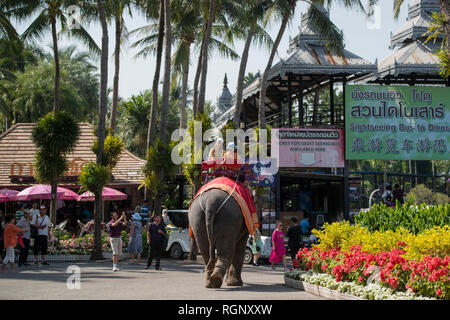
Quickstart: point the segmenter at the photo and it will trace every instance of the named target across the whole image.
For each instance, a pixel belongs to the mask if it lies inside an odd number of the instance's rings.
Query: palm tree
[[[237,29],[235,32],[241,31],[242,35],[241,36],[246,38],[243,52],[241,57],[241,61],[238,75],[238,79],[236,89],[236,94],[235,111],[233,121],[235,128],[238,128],[242,105],[242,98],[245,79],[245,72],[247,64],[250,46],[256,39],[261,44],[266,44],[269,48],[273,43],[273,42],[269,35],[265,32],[264,28],[259,25],[258,22],[263,16],[264,12],[264,6],[262,0],[255,1],[247,1],[243,3],[241,12],[242,14],[237,20],[233,29]]]
[[[203,44],[204,25],[200,11],[200,1],[195,0],[193,1],[182,1],[172,2],[171,13],[172,38],[173,42],[177,41],[176,50],[172,58],[176,78],[179,73],[183,75],[185,85],[181,92],[187,93],[187,78],[189,74],[190,59],[192,50],[191,45],[197,43]],[[154,52],[156,47],[157,59],[154,83],[154,93],[157,88],[159,77],[160,58],[162,50],[162,28],[164,15],[159,15],[160,19],[159,24],[152,24],[132,31],[131,33],[138,33],[144,36],[133,44],[132,47],[141,47],[141,49],[136,55],[145,57]],[[212,37],[210,39],[210,53],[215,48],[222,56],[234,59],[238,57],[237,53],[219,39]],[[213,25],[214,35],[222,34],[229,28],[224,22],[226,15],[220,15],[221,25]],[[201,63],[199,63],[194,82],[194,100],[193,107],[195,113],[195,108],[198,96],[198,82],[200,78]],[[148,144],[150,145],[155,135],[151,133],[151,139],[149,135]],[[156,108],[150,116],[153,120],[156,113]],[[153,96],[156,102],[151,103],[157,107],[157,96]],[[150,126],[149,131],[154,132],[154,126]],[[183,106],[187,105],[182,101]],[[151,123],[155,123],[154,119]]]
[[[161,115],[161,119],[160,134],[162,142],[167,142],[167,121],[169,106],[170,89],[171,71],[171,58],[172,36],[171,26],[170,7],[170,0],[164,0],[164,18],[165,22],[164,35],[164,72],[163,81],[162,96]]]
[[[151,33],[150,35],[146,35],[131,45],[133,47],[145,46],[149,43],[151,43],[151,48],[146,47],[136,54],[136,56],[141,56],[145,57],[150,53],[156,53],[156,60],[152,88],[152,99],[150,105],[148,133],[147,134],[147,151],[154,139],[156,133],[155,129],[156,117],[158,106],[158,90],[161,68],[164,34],[164,0],[159,0],[159,10],[154,8],[155,1],[140,0],[136,2],[143,10],[148,18],[153,19],[158,18],[158,22],[157,26],[151,25],[136,29],[130,32],[130,34],[136,33],[141,34]],[[159,30],[156,35],[152,31],[155,29]],[[155,38],[156,40],[156,51],[155,48]]]
[[[231,0],[224,0],[217,2],[219,6],[216,8],[216,0],[211,0],[207,9],[200,6],[201,14],[201,23],[198,27],[198,33],[201,37],[200,45],[200,53],[198,58],[196,74],[195,75],[193,89],[193,110],[195,115],[204,112],[205,106],[205,99],[206,81],[208,61],[210,54],[209,45],[217,48],[221,54],[236,60],[240,56],[225,45],[233,43],[232,33],[228,33],[228,37],[220,42],[213,38],[211,34],[216,35],[223,35],[229,30],[228,17],[237,16],[239,11],[235,1]],[[213,25],[214,21],[219,22]]]
[[[97,166],[101,166],[103,158],[105,135],[105,120],[107,108],[107,92],[108,70],[108,41],[109,43],[108,32],[107,19],[102,0],[97,0],[98,12],[102,28],[101,64],[100,93],[98,116],[98,120],[97,137],[98,145],[96,159]],[[101,228],[103,208],[101,188],[100,191],[95,193],[95,203],[94,226],[94,248],[91,257],[92,261],[104,258],[102,254]]]
[[[115,48],[114,52],[115,66],[115,70],[113,84],[113,91],[112,104],[110,118],[110,134],[114,135],[115,130],[116,126],[116,118],[118,102],[119,81],[120,63],[120,54],[121,44],[124,37],[126,37],[126,29],[123,17],[124,9],[128,7],[130,15],[131,13],[131,5],[130,0],[113,0],[111,4],[111,10],[115,20]]]
[[[272,0],[266,12],[266,24],[270,18],[281,19],[281,24],[268,61],[261,80],[260,86],[258,123],[259,128],[266,128],[265,115],[265,100],[269,73],[277,50],[285,31],[287,25],[291,18],[294,16],[296,5],[299,0]],[[332,23],[326,13],[321,10],[324,1],[330,5],[332,1],[314,0],[300,0],[310,4],[308,15],[308,22],[311,28],[319,34],[321,38],[327,40],[327,46],[335,50],[341,55],[343,46],[343,36],[339,29]],[[363,11],[365,10],[359,0],[338,0],[337,3],[348,8],[357,8]]]
[[[199,91],[197,111],[200,113],[204,113],[205,96],[206,86],[206,82],[208,63],[208,56],[209,42],[211,37],[212,29],[212,25],[215,19],[216,11],[216,0],[210,0],[209,9],[208,14],[209,14],[205,32],[205,36],[203,41],[201,55],[202,59],[201,64],[201,72],[200,87]]]

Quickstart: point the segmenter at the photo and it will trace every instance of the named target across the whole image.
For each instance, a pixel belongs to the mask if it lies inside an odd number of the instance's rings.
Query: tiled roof
[[[424,44],[418,40],[414,41],[414,42],[407,44],[393,52],[380,62],[378,66],[378,74],[380,78],[389,75],[399,76],[398,75],[415,73],[420,74],[430,74],[432,75],[439,74],[439,64],[438,57],[434,53],[438,48],[432,43]]]
[[[2,134],[0,136],[0,187],[10,187],[27,186],[34,183],[27,182],[22,183],[16,182],[11,182],[11,164],[18,163],[22,164],[22,172],[19,176],[31,176],[30,171],[30,166],[34,161],[36,148],[32,141],[31,136],[32,130],[35,125],[34,123],[18,123]],[[118,162],[112,173],[114,178],[110,185],[115,186],[140,185],[144,178],[141,167],[145,164],[145,160],[138,158],[127,150],[123,150]],[[77,145],[72,153],[67,156],[69,162],[74,160],[75,165],[79,168],[81,163],[92,161],[96,161],[96,155],[92,152],[91,148],[95,139],[94,130],[93,126],[87,123],[80,123],[81,134]],[[14,175],[19,175],[19,165],[14,166]],[[61,185],[76,185],[76,182],[62,182]]]

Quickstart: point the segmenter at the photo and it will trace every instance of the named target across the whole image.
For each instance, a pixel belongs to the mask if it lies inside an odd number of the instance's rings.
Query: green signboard
[[[367,159],[380,160],[450,160],[450,87],[442,87],[390,86],[372,85],[346,85],[345,121],[346,159],[351,160]]]

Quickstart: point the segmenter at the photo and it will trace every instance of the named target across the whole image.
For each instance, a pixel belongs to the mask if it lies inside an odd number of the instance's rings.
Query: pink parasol
[[[38,184],[27,188],[23,190],[17,194],[17,200],[22,201],[28,201],[38,199],[51,199],[51,186],[49,185]],[[64,192],[60,190],[57,190],[57,198],[60,198],[64,196]]]
[[[0,190],[0,195],[2,195],[6,197],[6,200],[4,201],[16,201],[17,199],[17,195],[19,192],[20,191],[5,188]],[[2,202],[1,199],[0,202]]]
[[[110,201],[113,200],[125,200],[127,199],[127,195],[117,190],[111,188],[105,187],[104,187],[102,191],[102,200]],[[95,195],[91,192],[88,191],[78,196],[77,200],[80,201],[94,201],[95,199]]]
[[[60,187],[58,187],[57,190],[58,192],[62,191],[63,192],[63,196],[59,197],[57,197],[57,199],[66,200],[76,200],[79,195],[75,192],[69,189],[64,188]]]
[[[5,214],[7,211],[7,206],[6,202],[11,201],[16,201],[17,199],[17,194],[20,192],[15,190],[5,188],[0,190],[0,202],[4,202],[5,204]]]

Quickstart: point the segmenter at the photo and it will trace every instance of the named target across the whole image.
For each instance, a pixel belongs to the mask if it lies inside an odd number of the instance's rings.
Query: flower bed
[[[49,255],[57,256],[58,255],[71,255],[90,256],[93,249],[94,243],[94,238],[92,234],[89,234],[82,237],[75,237],[71,234],[67,232],[59,230],[55,230],[52,238],[49,239],[48,244],[48,249]],[[107,252],[111,251],[110,243],[106,234],[102,234],[102,249]],[[123,249],[124,253],[126,251],[127,235],[125,231],[122,231]]]
[[[441,258],[428,256],[419,262],[408,260],[402,256],[406,252],[401,249],[402,243],[399,243],[400,248],[393,249],[389,252],[382,252],[373,254],[361,251],[361,246],[352,246],[348,252],[335,249],[327,250],[316,248],[300,250],[293,262],[295,268],[307,271],[313,271],[318,274],[325,274],[324,279],[333,278],[334,283],[343,283],[344,287],[346,283],[367,284],[374,281],[382,288],[386,288],[395,293],[413,293],[433,298],[450,299],[450,257]]]
[[[334,277],[328,274],[322,273],[317,273],[310,271],[292,270],[285,273],[285,283],[289,286],[303,290],[303,288],[308,292],[329,298],[351,300],[365,299],[372,300],[435,300],[432,298],[424,297],[416,294],[410,291],[404,292],[395,292],[388,288],[383,287],[376,283],[365,286],[351,282],[336,282]],[[328,292],[323,288],[329,288]]]

